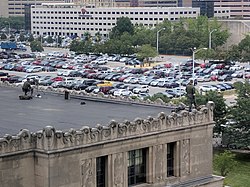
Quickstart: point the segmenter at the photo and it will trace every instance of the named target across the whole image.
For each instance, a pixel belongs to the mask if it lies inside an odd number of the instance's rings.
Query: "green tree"
[[[32,52],[41,52],[45,50],[43,48],[40,41],[35,40],[30,43],[30,47]]]
[[[131,21],[128,17],[122,17],[117,20],[115,28],[114,26],[112,30],[110,33],[110,37],[111,39],[118,38],[125,32],[126,32],[132,35],[134,34],[134,27]]]
[[[236,61],[241,61],[241,52],[238,46],[239,45],[232,45],[229,50],[227,54],[227,60]]]
[[[34,41],[34,38],[32,34],[30,34],[28,40],[30,42]]]
[[[15,17],[10,17],[8,18],[0,17],[0,28],[5,28],[7,27],[8,29],[9,25],[12,31],[12,29],[17,30],[24,29],[24,23],[25,25],[24,17],[17,16]]]
[[[235,161],[235,154],[234,154],[231,152],[227,150],[222,153],[215,155],[214,160],[214,168],[219,171],[222,176],[227,176],[229,172],[233,170],[237,165],[237,161]]]
[[[215,123],[216,123],[214,128],[214,132],[216,132],[220,133],[222,130],[222,125],[225,125],[226,123],[226,118],[228,114],[227,106],[224,99],[222,94],[217,92],[211,91],[209,92],[208,92],[204,95],[203,95],[196,93],[196,101],[198,105],[204,105],[209,101],[213,101],[215,104],[214,115],[214,119]]]
[[[96,32],[98,33],[95,33],[95,42],[99,43],[101,41],[102,37],[101,33],[100,32]]]
[[[70,46],[70,51],[73,51],[79,54],[84,54],[92,52],[92,45],[91,41],[81,41],[73,40]]]
[[[238,96],[236,100],[237,101],[235,106],[231,108],[229,114],[231,115],[227,118],[234,119],[232,120],[236,123],[230,124],[230,126],[226,128],[225,129],[225,133],[228,137],[228,144],[232,146],[232,144],[236,146],[236,148],[249,148],[250,146],[250,124],[249,126],[250,118],[250,83],[246,81],[245,83],[241,83],[235,84],[236,91],[238,95]]]
[[[46,41],[50,44],[54,42],[53,38],[51,37],[53,36],[48,36],[47,40]]]
[[[155,48],[148,44],[144,45],[143,44],[140,48],[139,46],[137,54],[138,59],[143,60],[144,60],[148,61],[149,57],[153,57],[157,56],[157,53],[156,48]]]
[[[89,32],[85,32],[84,35],[84,40],[86,41],[90,41],[91,39],[91,34]]]
[[[134,29],[134,33],[132,37],[133,37],[132,40],[132,45],[136,47],[141,46],[145,44],[151,44],[152,46],[155,45],[156,47],[156,42],[155,44],[156,38],[155,39],[156,35],[156,33],[155,35],[154,30],[149,29],[143,26],[136,26]]]
[[[250,54],[249,56],[250,50],[250,36],[248,35],[237,45],[239,46],[233,46],[230,52],[229,53],[229,58],[239,60],[243,62],[249,62],[250,60]]]
[[[170,102],[170,98],[169,98],[165,95],[161,93],[157,93],[152,96],[147,98],[150,99],[152,101],[154,101],[158,99],[159,98],[166,103]]]

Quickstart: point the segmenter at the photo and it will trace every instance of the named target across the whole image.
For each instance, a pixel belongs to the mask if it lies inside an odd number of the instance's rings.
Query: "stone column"
[[[86,159],[81,162],[81,187],[85,187],[96,186],[96,177],[95,173],[96,169],[96,159],[94,158],[89,158],[91,159]]]
[[[116,187],[126,187],[127,181],[127,177],[125,177],[125,171],[127,167],[127,165],[125,161],[125,157],[124,154],[126,153],[119,153],[112,155],[112,167],[113,179],[111,183],[111,186]]]

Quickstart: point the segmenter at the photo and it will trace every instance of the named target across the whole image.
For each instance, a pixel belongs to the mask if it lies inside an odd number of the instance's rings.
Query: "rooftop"
[[[0,138],[6,134],[16,135],[21,129],[27,129],[33,132],[40,130],[49,125],[53,126],[57,129],[64,130],[68,130],[71,128],[79,129],[84,126],[94,127],[98,124],[104,125],[108,124],[112,120],[119,122],[126,120],[132,121],[138,117],[141,118],[146,118],[149,116],[156,117],[161,112],[169,114],[171,109],[165,108],[161,106],[158,107],[134,104],[128,104],[104,102],[100,102],[96,100],[83,100],[87,104],[81,105],[82,100],[74,98],[65,101],[63,95],[55,94],[43,93],[41,98],[34,98],[31,100],[19,100],[18,96],[22,94],[21,88],[12,88],[0,87],[0,103],[1,107],[0,114]]]

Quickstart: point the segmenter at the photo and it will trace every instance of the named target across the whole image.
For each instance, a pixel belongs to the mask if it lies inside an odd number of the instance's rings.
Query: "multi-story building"
[[[33,5],[37,4],[38,5],[45,2],[63,2],[66,0],[0,0],[0,17],[18,16],[24,16],[25,9],[25,5]]]
[[[117,20],[121,17],[128,17],[134,25],[139,24],[149,27],[153,27],[165,20],[169,20],[171,21],[178,20],[182,17],[191,18],[197,18],[200,12],[199,8],[185,7],[171,7],[173,8],[165,7],[140,7],[139,9],[136,7],[84,7],[71,3],[44,3],[40,6],[32,6],[31,11],[31,23],[32,27],[31,30],[33,34],[40,35],[55,35],[68,36],[70,35],[83,36],[86,31],[93,35],[98,32],[104,36],[107,36],[110,31],[116,24]]]
[[[216,8],[218,7],[227,9],[230,8],[230,16],[231,18],[235,18],[242,19],[242,18],[249,19],[250,17],[250,1],[246,0],[216,0],[214,1],[214,5]]]
[[[200,9],[200,14],[204,16],[207,16],[209,18],[214,17],[214,1],[212,0],[193,0],[192,5],[192,7],[199,7]]]

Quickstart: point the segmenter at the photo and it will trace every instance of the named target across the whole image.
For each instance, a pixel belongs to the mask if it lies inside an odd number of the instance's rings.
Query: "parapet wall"
[[[52,151],[60,151],[60,149],[67,149],[88,146],[104,142],[118,141],[123,139],[148,135],[156,134],[163,131],[171,131],[186,128],[192,126],[196,126],[213,123],[213,116],[214,102],[208,102],[206,106],[202,106],[199,111],[195,110],[189,112],[184,110],[178,113],[173,112],[172,114],[168,116],[163,113],[158,114],[157,118],[149,117],[146,119],[136,119],[133,121],[124,121],[122,124],[112,120],[108,126],[97,125],[95,128],[84,126],[79,130],[71,129],[65,132],[58,130],[51,126],[47,126],[42,130],[33,133],[26,129],[22,129],[16,136],[6,135],[0,139],[0,158],[12,153],[14,154],[25,151],[38,151],[48,153]]]

